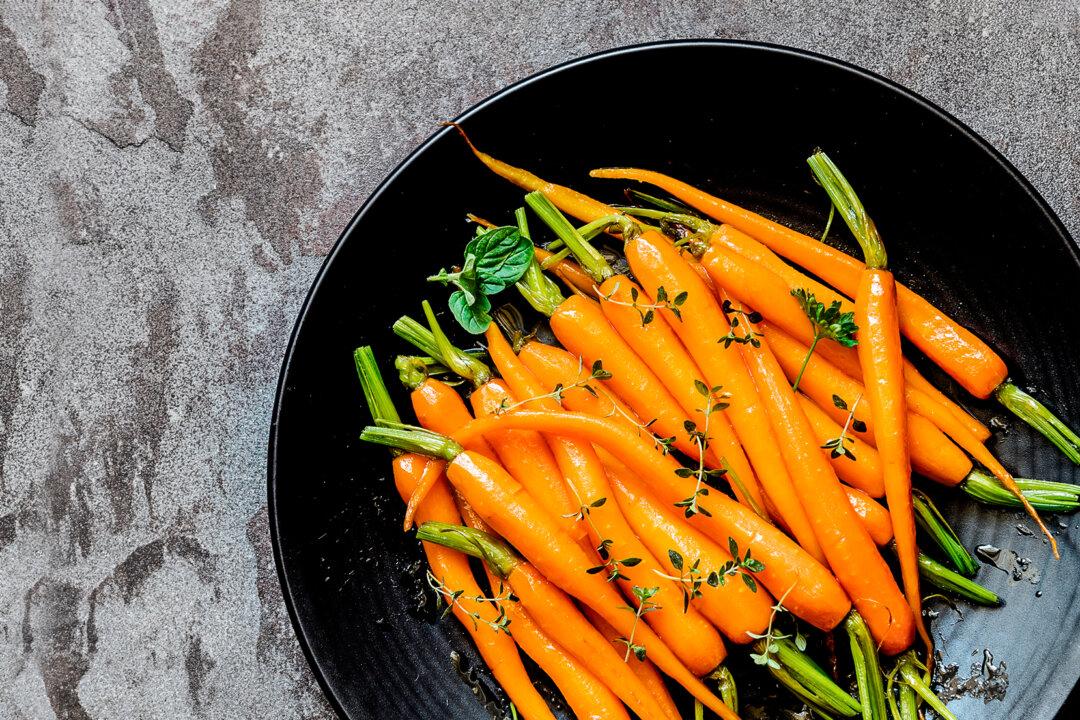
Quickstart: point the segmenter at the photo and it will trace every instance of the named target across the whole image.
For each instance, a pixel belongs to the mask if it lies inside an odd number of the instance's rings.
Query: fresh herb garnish
[[[462,327],[472,334],[482,334],[491,322],[491,296],[516,283],[525,273],[533,261],[534,253],[532,242],[516,227],[505,226],[487,230],[477,235],[466,246],[464,263],[459,270],[449,271],[445,269],[426,279],[457,287],[448,300],[450,309]]]
[[[594,286],[594,290],[601,299],[612,304],[632,308],[638,313],[643,326],[648,325],[654,321],[656,309],[665,309],[670,311],[678,320],[682,321],[681,308],[688,298],[688,291],[681,291],[671,298],[663,285],[657,288],[655,302],[639,302],[640,293],[634,285],[630,289],[631,302],[620,301],[613,299],[614,294],[619,290],[617,282],[608,295],[601,294],[598,288]]]
[[[793,584],[772,607],[769,624],[765,634],[758,634],[747,631],[747,635],[759,641],[755,648],[758,652],[749,654],[755,664],[769,667],[773,669],[780,669],[780,664],[772,656],[780,651],[777,641],[792,638],[796,647],[800,652],[805,651],[807,644],[806,638],[796,624],[794,635],[783,633],[775,628],[775,622],[778,614],[788,612],[783,603],[794,588]]]
[[[757,573],[765,570],[765,565],[760,561],[752,557],[749,548],[742,559],[738,554],[738,546],[734,539],[729,538],[729,548],[732,552],[733,559],[725,562],[720,568],[706,573],[700,567],[700,557],[687,567],[684,557],[674,549],[668,549],[668,556],[671,564],[679,573],[678,577],[665,574],[658,569],[653,572],[666,579],[678,582],[683,595],[684,614],[688,609],[691,600],[703,597],[702,586],[706,585],[713,588],[724,586],[728,577],[741,573],[744,582],[752,592],[757,592],[757,583],[750,573]]]
[[[436,593],[437,604],[446,606],[440,618],[445,618],[456,607],[464,613],[473,622],[474,629],[478,629],[480,622],[486,625],[496,632],[502,632],[511,635],[509,628],[511,621],[506,612],[504,602],[518,602],[517,598],[508,587],[504,589],[501,583],[498,589],[498,595],[494,597],[474,596],[466,596],[463,590],[455,590],[448,587],[429,570],[427,574],[427,581],[429,585]],[[461,600],[468,600],[478,603],[490,603],[496,608],[498,613],[496,619],[492,621],[485,618],[478,613],[470,610],[461,604]]]
[[[699,498],[709,495],[709,488],[704,483],[705,477],[722,477],[727,473],[727,469],[706,469],[705,464],[705,453],[709,445],[709,424],[711,415],[715,412],[726,409],[730,404],[725,401],[730,397],[730,393],[724,393],[721,386],[710,387],[700,380],[695,380],[695,389],[707,400],[705,409],[698,409],[704,416],[704,427],[699,430],[695,422],[688,420],[684,421],[684,427],[692,442],[698,446],[698,468],[679,467],[675,472],[681,478],[696,477],[695,491],[691,496],[675,503],[676,507],[683,508],[685,517],[689,518],[698,513],[708,517],[712,514],[699,503]]]
[[[801,308],[813,325],[814,331],[813,339],[792,387],[797,390],[803,374],[820,340],[831,339],[848,348],[857,346],[856,335],[858,328],[854,321],[854,312],[841,312],[841,301],[834,301],[827,307],[815,298],[814,293],[804,288],[796,288],[790,292],[798,301]]]
[[[613,377],[612,373],[604,369],[601,359],[597,359],[591,366],[591,371],[589,376],[570,385],[557,384],[551,392],[525,399],[511,404],[505,397],[496,412],[500,414],[510,411],[528,403],[545,398],[551,398],[561,403],[566,393],[572,390],[580,388],[588,392],[594,397],[600,397],[597,389],[591,385],[591,380],[607,380]],[[582,371],[582,362],[579,357],[579,376]]]
[[[857,408],[862,398],[860,393],[856,398],[849,410],[846,401],[835,393],[832,397],[833,405],[839,409],[849,411],[845,423],[839,436],[828,440],[820,447],[830,450],[830,456],[834,459],[844,456],[853,461],[857,459],[852,451],[846,446],[847,442],[854,443],[854,438],[846,436],[849,428],[861,433],[866,432],[867,428],[865,422],[854,417]]]
[[[749,344],[756,349],[762,345],[759,339],[763,334],[755,331],[753,325],[760,323],[763,319],[762,315],[756,311],[748,313],[741,309],[736,309],[729,299],[722,302],[722,310],[725,316],[729,318],[730,330],[728,334],[720,338],[717,342],[723,344],[725,349],[729,348],[732,343],[741,344]],[[740,335],[734,332],[743,325],[743,331]]]
[[[635,618],[629,638],[620,637],[615,640],[626,645],[627,649],[623,661],[628,663],[631,653],[640,661],[644,661],[646,657],[646,647],[642,644],[635,643],[636,629],[643,615],[662,608],[651,600],[659,591],[659,587],[644,588],[639,586],[632,586],[632,593],[638,602],[637,608],[624,606],[620,607],[635,614]]]

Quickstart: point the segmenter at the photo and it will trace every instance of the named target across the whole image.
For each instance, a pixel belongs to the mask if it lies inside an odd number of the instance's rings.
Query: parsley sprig
[[[813,339],[793,385],[793,389],[797,390],[806,367],[820,340],[829,339],[849,348],[857,345],[856,335],[858,328],[854,321],[854,312],[841,312],[842,307],[840,301],[834,301],[827,307],[815,298],[814,293],[804,288],[795,288],[791,292],[814,327]]]

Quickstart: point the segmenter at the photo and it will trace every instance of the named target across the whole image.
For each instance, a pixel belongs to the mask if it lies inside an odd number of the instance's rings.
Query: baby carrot
[[[847,431],[805,395],[798,393],[799,404],[812,428],[816,439],[822,446],[842,436],[845,452],[840,454],[834,454],[826,450],[834,469],[841,480],[873,497],[882,497],[884,493],[880,462],[875,448],[861,440],[849,425]]]
[[[654,576],[660,565],[626,522],[616,503],[607,501],[612,498],[610,486],[602,464],[590,444],[560,435],[546,434],[564,477],[573,481],[580,510],[576,514],[585,522],[602,561],[597,567],[610,580],[616,580],[626,591],[641,583],[641,576],[649,577],[648,583],[657,587],[655,597],[661,608],[645,617],[657,633],[686,666],[701,676],[711,672],[726,656],[722,638],[698,612],[679,613],[677,609],[679,591],[672,582]],[[561,410],[559,403],[548,394],[513,352],[496,325],[492,322],[486,333],[490,358],[517,396],[530,399],[525,404],[555,411]]]
[[[699,512],[690,517],[690,522],[723,547],[731,538],[765,564],[765,568],[756,576],[774,596],[786,595],[785,605],[793,614],[821,629],[831,630],[842,620],[850,608],[850,603],[831,573],[781,531],[744,506],[719,493],[707,495],[708,514]],[[456,433],[456,439],[467,444],[491,431],[506,428],[517,428],[570,435],[602,447],[634,470],[661,502],[674,503],[695,491],[695,480],[678,475],[679,463],[671,457],[656,450],[650,441],[611,419],[595,418],[577,413],[518,410],[496,417],[477,420]]]
[[[864,392],[875,427],[874,435],[883,470],[883,476],[904,589],[921,637],[930,653],[932,642],[922,620],[915,524],[911,492],[911,468],[906,405],[895,281],[887,266],[887,254],[877,230],[846,179],[827,155],[820,151],[808,158],[808,163],[862,248],[866,262],[855,295],[855,321],[859,328],[858,354],[864,382]]]
[[[852,507],[871,537],[878,546],[885,546],[893,539],[893,533],[891,520],[888,510],[868,495],[857,489],[845,486],[845,491]]]
[[[461,590],[461,595],[453,602],[452,611],[472,638],[496,680],[525,718],[555,720],[546,702],[535,688],[523,665],[511,635],[496,630],[497,612],[492,604],[475,600],[485,596],[474,578],[465,555],[433,543],[424,543],[424,550],[433,577],[452,593]],[[428,466],[439,466],[443,463],[421,455],[407,453],[394,458],[393,473],[398,491],[405,501],[412,497],[422,474]],[[433,486],[428,501],[417,511],[419,521],[437,520],[457,524],[460,520],[447,484]],[[474,615],[485,622],[474,622]]]

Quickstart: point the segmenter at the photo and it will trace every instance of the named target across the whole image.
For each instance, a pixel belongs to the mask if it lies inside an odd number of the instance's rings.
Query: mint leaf
[[[455,318],[466,331],[476,335],[483,334],[491,322],[490,312],[491,308],[490,300],[484,295],[477,295],[474,302],[470,302],[465,292],[460,289],[451,294],[449,301],[449,306]]]
[[[466,261],[473,259],[480,291],[486,294],[496,293],[517,282],[524,274],[533,260],[534,253],[531,241],[520,233],[519,228],[507,226],[489,230],[470,241],[466,248]]]

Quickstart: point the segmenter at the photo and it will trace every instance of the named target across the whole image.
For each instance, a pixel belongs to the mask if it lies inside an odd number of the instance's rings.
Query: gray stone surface
[[[292,4],[246,0],[0,0],[0,175],[0,719],[331,717],[300,653],[281,601],[266,528],[264,461],[273,389],[292,320],[323,256],[358,205],[392,167],[443,120],[514,80],[565,59],[607,47],[660,38],[707,36],[757,39],[812,49],[864,65],[918,91],[960,117],[1005,153],[1048,199],[1075,237],[1080,235],[1080,6],[1073,0],[1001,3],[875,0],[856,2],[548,2],[508,11],[504,3],[389,0]]]

